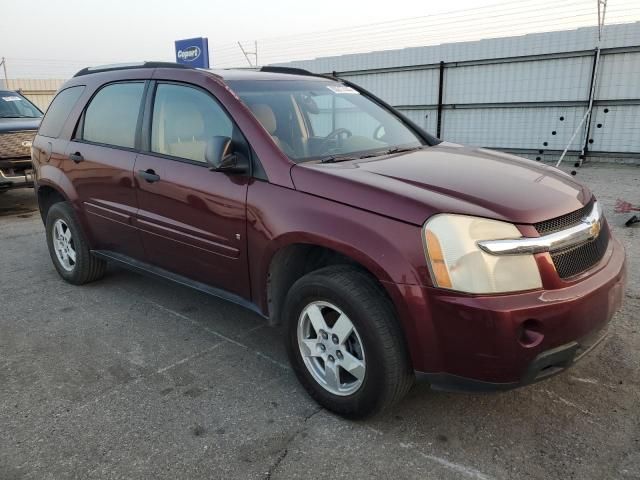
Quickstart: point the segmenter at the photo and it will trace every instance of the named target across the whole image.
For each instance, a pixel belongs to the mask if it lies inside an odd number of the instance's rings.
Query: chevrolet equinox
[[[599,203],[587,188],[557,169],[508,154],[441,141],[372,94],[349,81],[290,68],[266,67],[259,71],[199,70],[166,63],[148,63],[82,69],[59,90],[42,122],[32,148],[36,190],[51,259],[62,279],[78,285],[100,279],[108,262],[183,284],[249,308],[273,325],[280,325],[293,371],[310,395],[323,406],[348,418],[369,416],[401,400],[417,376],[440,390],[472,392],[503,390],[536,382],[566,369],[605,337],[608,322],[620,306],[625,278],[625,254],[608,227]]]

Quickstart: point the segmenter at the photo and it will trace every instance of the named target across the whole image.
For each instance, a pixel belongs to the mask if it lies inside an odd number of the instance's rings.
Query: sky
[[[468,22],[487,21],[486,36],[492,35],[491,23],[497,25],[501,17],[514,23],[511,17],[495,13],[522,11],[522,22],[528,22],[537,1],[551,5],[565,4],[565,11],[574,13],[576,4],[590,10],[579,19],[593,23],[595,16],[595,0],[451,0],[444,2],[417,0],[397,0],[381,2],[357,0],[327,0],[313,2],[296,0],[240,1],[194,0],[171,1],[163,0],[33,0],[25,1],[5,0],[1,8],[0,57],[7,57],[8,77],[35,76],[64,77],[84,66],[117,62],[148,60],[174,60],[174,39],[208,36],[211,56],[225,66],[245,61],[236,42],[241,41],[251,51],[255,39],[267,60],[280,52],[285,57],[290,54],[295,59],[308,58],[326,52],[333,54],[360,42],[359,48],[367,49],[367,36],[376,30],[354,31],[353,36],[338,33],[316,37],[311,33],[362,25],[428,16],[438,19],[446,12],[458,12]],[[414,34],[406,38],[413,31],[425,36],[429,28],[406,30],[407,23],[399,23],[393,36],[408,44],[427,43]],[[456,21],[440,22],[441,38],[446,41],[446,33],[456,26]],[[380,33],[372,48],[385,48],[385,36]],[[638,0],[611,0],[615,2],[634,2]],[[333,42],[333,50],[322,49]],[[479,7],[498,5],[485,10]]]
[[[173,56],[173,40],[206,35],[211,44],[227,44],[242,40],[249,40],[378,22],[391,19],[410,17],[476,5],[496,3],[496,0],[450,0],[446,2],[431,2],[412,0],[397,0],[381,3],[387,6],[371,8],[373,1],[324,0],[317,2],[294,0],[239,1],[199,0],[168,1],[164,0],[28,0],[28,12],[23,1],[4,1],[1,10],[3,19],[0,31],[1,56],[29,58],[64,58],[110,60],[132,55],[150,58]]]

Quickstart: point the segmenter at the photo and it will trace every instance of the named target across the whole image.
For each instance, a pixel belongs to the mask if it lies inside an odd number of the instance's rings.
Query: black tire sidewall
[[[351,298],[349,294],[332,283],[330,279],[315,275],[294,285],[288,294],[285,311],[286,346],[290,362],[299,380],[315,400],[322,405],[339,414],[353,418],[365,417],[379,410],[384,396],[379,395],[387,386],[385,381],[387,376],[383,348],[378,337],[365,318],[368,310],[380,305],[360,305]],[[308,370],[299,351],[297,335],[298,319],[304,308],[314,301],[324,301],[333,304],[349,317],[362,341],[366,364],[365,378],[360,388],[353,394],[346,396],[335,395],[327,391],[316,381]]]

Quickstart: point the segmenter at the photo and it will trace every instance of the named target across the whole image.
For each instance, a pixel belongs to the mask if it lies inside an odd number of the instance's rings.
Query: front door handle
[[[154,170],[152,169],[149,169],[145,170],[140,170],[137,172],[139,177],[143,178],[146,182],[151,183],[152,183],[156,182],[160,180],[160,176],[156,174]]]
[[[76,152],[69,155],[69,159],[76,163],[76,164],[81,162],[84,161],[84,158],[80,152]]]

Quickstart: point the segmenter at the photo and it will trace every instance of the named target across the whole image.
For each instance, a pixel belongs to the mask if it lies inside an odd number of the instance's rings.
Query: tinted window
[[[75,86],[60,91],[53,100],[48,109],[44,118],[41,123],[39,130],[39,134],[44,136],[56,138],[60,135],[62,129],[71,111],[84,90],[85,86]]]
[[[154,103],[152,124],[151,149],[154,152],[201,162],[205,162],[205,150],[208,139],[214,136],[221,136],[232,137],[233,125],[226,113],[210,95],[196,88],[171,84],[160,84],[157,88]]]
[[[144,82],[111,84],[101,89],[95,96],[89,105],[85,113],[84,125],[82,139],[97,143],[131,148],[135,147],[135,135],[144,87]]]

